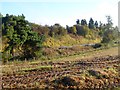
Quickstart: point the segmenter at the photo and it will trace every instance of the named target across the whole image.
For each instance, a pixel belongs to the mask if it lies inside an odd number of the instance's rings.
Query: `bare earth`
[[[56,60],[44,61],[29,62],[19,63],[15,63],[8,65],[4,65],[0,66],[3,68],[3,74],[2,78],[3,82],[2,83],[2,87],[5,89],[11,88],[18,89],[32,89],[32,88],[36,89],[36,88],[41,90],[42,89],[48,89],[46,90],[57,89],[61,90],[64,89],[64,90],[71,89],[76,90],[88,88],[89,89],[94,89],[98,88],[100,89],[107,88],[111,88],[118,87],[120,84],[120,58],[118,55],[118,49],[117,47],[113,47],[113,48],[106,49],[104,50],[94,51],[90,53],[87,53],[81,56],[79,55],[62,58]]]

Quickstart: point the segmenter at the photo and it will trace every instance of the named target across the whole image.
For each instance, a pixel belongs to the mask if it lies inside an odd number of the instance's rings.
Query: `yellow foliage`
[[[82,37],[74,38],[69,35],[65,35],[67,36],[62,36],[58,38],[53,38],[51,37],[47,38],[43,44],[43,46],[48,47],[54,47],[67,46],[78,45],[83,44],[94,43],[98,43],[102,40],[99,38],[94,39],[86,38],[82,38],[84,37],[80,38]],[[87,36],[90,37],[90,36],[91,35]]]

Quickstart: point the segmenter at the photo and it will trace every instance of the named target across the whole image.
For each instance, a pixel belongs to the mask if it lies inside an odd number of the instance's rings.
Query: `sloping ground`
[[[42,44],[46,47],[55,47],[66,46],[70,46],[83,44],[96,43],[100,43],[101,42],[101,38],[99,37],[92,39],[88,39],[81,36],[67,35],[63,36],[59,36],[55,38],[49,37],[50,38],[46,38],[45,42]]]
[[[55,62],[49,61],[51,62],[46,62],[34,63],[34,66],[38,67],[39,66],[45,66],[43,67],[28,69],[23,69],[17,72],[15,72],[12,74],[3,74],[2,79],[3,80],[2,87],[5,88],[12,88],[17,89],[17,88],[21,89],[25,89],[25,88],[29,89],[33,88],[42,89],[46,89],[51,90],[51,88],[58,89],[63,89],[65,90],[69,88],[70,89],[82,89],[87,88],[91,89],[100,88],[112,88],[120,85],[120,57],[117,55],[104,55],[106,56],[95,57],[82,59],[72,60],[73,61],[66,60],[68,61]],[[25,73],[22,73],[23,72]]]

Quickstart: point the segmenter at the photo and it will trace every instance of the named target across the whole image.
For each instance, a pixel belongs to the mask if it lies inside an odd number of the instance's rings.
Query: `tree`
[[[66,24],[66,29],[69,34],[71,30],[69,26],[67,25]]]
[[[75,24],[72,28],[71,26],[70,33],[74,34],[78,33],[77,32]]]
[[[89,32],[89,28],[86,26],[78,26],[77,24],[76,28],[77,30],[77,34],[82,36],[86,37],[86,34],[87,36]]]
[[[112,21],[111,16],[106,16],[107,20],[107,24],[105,25],[104,26],[104,31],[103,36],[102,43],[108,43],[112,42],[115,38],[114,34],[114,30],[112,26],[113,25]]]
[[[60,35],[62,36],[67,34],[67,30],[59,24],[54,24],[54,25],[50,27],[49,35],[52,37]]]
[[[103,35],[102,43],[109,43],[113,41],[114,40],[113,31],[112,30],[108,30],[104,32],[104,37]]]
[[[58,28],[59,32],[58,30],[58,35],[59,35],[63,36],[67,34],[67,30],[61,26],[61,27]]]
[[[87,25],[87,21],[84,19],[81,20],[81,25]]]
[[[101,31],[103,24],[100,20],[99,24],[99,28]]]
[[[30,26],[28,21],[24,19],[26,18],[25,17],[22,13],[21,17],[20,15],[16,16],[10,15],[7,14],[6,16],[2,18],[2,23],[4,26],[4,28],[2,28],[3,34],[3,36],[7,38],[8,39],[7,43],[8,45],[6,46],[4,51],[3,52],[4,54],[8,53],[10,57],[7,59],[12,59],[16,57],[23,57],[23,59],[25,58],[27,59],[35,57],[39,57],[37,55],[38,53],[36,52],[41,51],[42,44],[44,36],[43,38],[43,36],[39,36],[37,32],[32,31],[31,26]],[[16,53],[20,53],[19,52],[21,53],[17,56]]]
[[[40,57],[42,53],[41,54],[42,45],[44,38],[43,34],[42,36],[38,36],[38,33],[31,31],[29,31],[28,34],[29,34],[28,38],[24,44],[23,43],[23,47],[22,45],[24,56],[23,54],[24,58],[28,59],[31,58],[35,58],[33,57],[37,58]]]
[[[95,21],[95,27],[98,28],[98,23],[99,22]]]
[[[45,25],[45,26],[41,28],[43,28],[42,31],[42,35],[48,36],[49,34],[49,30],[50,32],[49,26]]]
[[[58,32],[58,29],[56,27],[52,26],[51,25],[49,35],[52,37],[56,36]]]
[[[78,18],[76,22],[78,24],[80,24],[80,22]]]
[[[119,35],[119,28],[117,26],[113,28],[113,33],[114,41],[119,41],[120,36]]]
[[[32,23],[30,24],[33,30],[34,31],[38,33],[40,34],[38,35],[45,35],[47,37],[49,35],[50,29],[48,25],[42,26],[43,25],[39,25]]]
[[[113,25],[111,16],[106,16],[107,20],[107,22],[106,26],[107,30],[110,30],[112,28],[112,24]]]
[[[89,27],[90,29],[94,29],[94,22],[92,18],[90,18],[89,23]]]

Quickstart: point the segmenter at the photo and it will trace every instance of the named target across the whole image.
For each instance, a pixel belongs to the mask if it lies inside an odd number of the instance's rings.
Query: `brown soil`
[[[120,85],[120,58],[116,53],[110,52],[109,55],[107,50],[106,50],[102,52],[97,52],[102,54],[98,56],[96,53],[96,55],[91,57],[89,56],[83,59],[83,58],[71,60],[65,60],[57,62],[52,61],[46,62],[42,62],[34,64],[34,66],[51,66],[51,68],[47,69],[41,69],[29,70],[25,70],[24,73],[20,72],[20,71],[12,73],[13,74],[3,74],[2,79],[2,85],[3,89],[7,88],[22,89],[33,89],[31,88],[38,89],[46,89],[51,90],[52,88],[61,90],[64,89],[64,90],[71,89],[73,90],[86,88],[91,89],[91,88],[93,89],[100,88],[98,89],[108,88],[112,88]],[[116,52],[115,50],[114,52]]]

